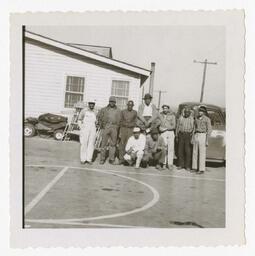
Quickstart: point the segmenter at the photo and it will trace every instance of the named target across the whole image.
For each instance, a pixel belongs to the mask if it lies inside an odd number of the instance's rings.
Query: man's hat
[[[116,97],[114,96],[110,96],[109,101],[110,102],[115,102],[116,104]]]
[[[154,128],[151,130],[151,134],[159,134],[159,132],[158,128]]]
[[[162,109],[166,108],[170,109],[170,106],[165,104],[163,106],[162,104]]]
[[[134,127],[133,132],[136,133],[137,133],[141,131],[139,127]]]
[[[204,106],[199,106],[199,109],[198,110],[203,112],[206,113],[207,111],[206,107]]]
[[[88,104],[92,104],[90,103],[95,104],[96,104],[96,100],[94,99],[89,99],[88,102]]]
[[[134,104],[133,100],[128,100],[127,105],[131,105],[134,106]]]
[[[152,99],[152,98],[151,94],[147,93],[148,94],[145,94],[143,99]]]

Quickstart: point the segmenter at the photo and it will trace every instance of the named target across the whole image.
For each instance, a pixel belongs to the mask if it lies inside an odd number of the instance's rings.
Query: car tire
[[[36,132],[35,126],[33,124],[27,123],[24,125],[24,136],[27,137],[31,137],[35,136]]]
[[[63,139],[64,131],[65,130],[60,129],[55,131],[54,130],[54,135],[53,133],[54,139],[59,141]]]

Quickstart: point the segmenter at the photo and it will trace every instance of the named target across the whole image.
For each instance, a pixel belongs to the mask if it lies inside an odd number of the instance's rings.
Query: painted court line
[[[125,216],[144,211],[150,208],[156,204],[159,200],[160,197],[158,191],[153,187],[146,183],[133,178],[118,174],[90,168],[91,169],[86,169],[89,171],[93,171],[102,173],[110,175],[114,175],[119,177],[133,181],[142,185],[146,187],[152,192],[153,196],[153,198],[143,206],[128,211],[111,214],[99,216],[91,217],[78,218],[62,219],[26,219],[26,221],[31,222],[39,222],[52,223],[56,223],[84,221],[99,220],[104,219],[115,218]],[[65,167],[68,168],[80,169],[84,169],[86,168],[72,167]]]
[[[44,188],[25,208],[25,215],[33,209],[38,203],[46,194],[58,181],[65,173],[68,169],[70,167],[64,167],[55,177],[55,178],[48,183]]]
[[[65,225],[83,226],[90,226],[105,227],[122,228],[148,228],[143,226],[123,225],[116,224],[100,223],[89,223],[71,222],[67,222],[63,221],[63,222],[58,221],[58,222],[51,221],[47,221],[37,220],[39,221],[31,220],[27,220],[27,222],[32,223],[49,224],[53,224],[60,225],[58,224]],[[31,227],[31,225],[27,225],[30,227]]]
[[[147,176],[166,177],[178,178],[182,179],[201,180],[210,181],[223,182],[224,184],[225,180],[224,179],[210,178],[203,178],[188,176],[183,176],[168,174],[149,173],[139,172],[140,171],[135,172],[131,171],[121,171],[108,169],[104,169],[103,171],[115,173],[129,174],[142,175]],[[31,167],[49,167],[47,168],[53,167],[51,168],[57,167],[62,168],[66,166],[58,165],[26,165],[24,166]],[[69,168],[76,169],[92,170],[96,170],[100,171],[102,169],[89,168],[85,167],[81,167],[69,166]]]

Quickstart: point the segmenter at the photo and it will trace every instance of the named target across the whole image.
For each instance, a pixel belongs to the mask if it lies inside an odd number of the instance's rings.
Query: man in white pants
[[[169,106],[167,105],[163,105],[162,108],[163,110],[160,115],[161,115],[162,122],[159,128],[162,136],[166,145],[167,145],[167,154],[166,158],[165,163],[164,165],[170,170],[174,169],[173,168],[174,150],[174,145],[175,133],[174,131],[176,127],[176,119],[174,113],[171,111]]]
[[[192,171],[197,173],[198,174],[203,174],[205,170],[206,158],[206,148],[208,145],[208,138],[212,131],[211,122],[210,118],[206,116],[207,112],[207,110],[205,106],[200,106],[198,112],[199,110],[198,116],[195,120],[195,132],[193,142],[193,148],[192,167]]]
[[[130,165],[132,165],[134,162],[135,160],[135,168],[138,169],[139,169],[142,158],[143,158],[146,141],[146,139],[145,135],[141,134],[140,129],[139,127],[135,127],[133,130],[133,136],[132,136],[129,138],[125,148],[126,153],[124,156],[124,160]]]
[[[80,160],[82,164],[89,163],[87,164],[92,164],[92,159],[93,155],[96,136],[96,124],[97,120],[96,117],[96,113],[94,109],[95,105],[95,100],[91,100],[89,101],[88,102],[88,108],[82,110],[79,116],[78,124],[80,128],[80,145],[81,143],[80,152]]]

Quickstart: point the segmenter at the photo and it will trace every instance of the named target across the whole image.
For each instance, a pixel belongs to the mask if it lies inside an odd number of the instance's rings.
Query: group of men
[[[129,99],[126,110],[120,110],[116,105],[116,99],[113,95],[109,99],[109,104],[100,110],[97,115],[95,111],[95,101],[88,101],[88,108],[82,110],[80,114],[78,123],[81,131],[80,136],[81,149],[80,150],[80,157],[81,163],[85,163],[92,164],[92,157],[93,155],[97,128],[100,127],[102,140],[101,143],[100,164],[104,164],[106,160],[106,155],[109,151],[109,164],[134,165],[136,169],[150,165],[155,165],[158,170],[167,169],[172,170],[174,166],[173,163],[175,152],[175,139],[178,144],[178,169],[183,169],[200,174],[204,173],[205,169],[206,151],[208,144],[208,137],[211,132],[211,120],[206,116],[207,111],[204,106],[200,106],[198,112],[198,116],[191,116],[191,109],[185,108],[180,116],[177,120],[175,115],[168,105],[163,105],[161,114],[152,102],[152,96],[149,94],[145,94],[143,103],[138,107],[138,111],[133,110],[134,102]],[[118,156],[118,162],[114,161]]]

